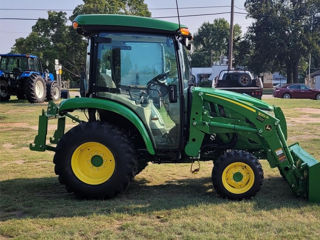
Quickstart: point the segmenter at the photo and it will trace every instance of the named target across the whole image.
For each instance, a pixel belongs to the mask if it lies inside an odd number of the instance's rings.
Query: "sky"
[[[15,42],[15,39],[28,36],[32,29],[32,26],[37,22],[34,20],[30,21],[12,20],[5,20],[1,18],[47,18],[47,12],[36,10],[29,11],[16,9],[50,9],[52,10],[67,9],[73,10],[75,7],[84,2],[81,0],[0,0],[0,49],[0,53],[8,53]],[[230,11],[231,0],[178,0],[181,15],[208,14],[226,12]],[[169,9],[161,10],[158,8],[175,8],[176,4],[176,0],[144,0],[151,12],[153,17],[176,16],[177,14],[176,9]],[[190,17],[181,17],[180,22],[188,27],[193,34],[197,32],[198,28],[205,22],[212,22],[216,18],[224,18],[229,22],[230,18],[230,14],[223,14],[219,15],[204,16]],[[242,27],[242,31],[245,32],[248,26],[252,24],[252,19],[247,19],[245,14],[235,14],[233,23],[238,24]],[[235,0],[235,12],[245,12],[243,5],[244,5],[245,0]],[[178,22],[177,18],[164,18],[163,20],[174,22]],[[195,9],[182,9],[188,7],[199,7]],[[72,11],[66,11],[69,17],[72,13]],[[227,7],[216,7],[218,6],[229,6]]]

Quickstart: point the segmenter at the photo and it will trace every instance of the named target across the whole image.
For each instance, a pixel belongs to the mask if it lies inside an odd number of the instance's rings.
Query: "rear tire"
[[[8,89],[8,85],[7,81],[3,80],[5,79],[0,79],[0,101],[8,101],[10,99],[10,95]]]
[[[56,153],[54,157],[55,171],[59,178],[60,183],[64,184],[69,192],[74,192],[78,197],[93,198],[111,198],[125,190],[133,178],[136,170],[136,161],[135,152],[126,136],[116,128],[110,124],[98,122],[89,122],[87,123],[82,123],[68,131],[61,139],[58,143]]]
[[[214,167],[212,173],[212,177],[213,185],[215,189],[220,196],[235,200],[248,199],[255,195],[260,189],[264,178],[263,173],[262,167],[257,158],[253,155],[245,151],[239,150],[231,150],[233,151],[226,152],[221,156],[214,162]]]
[[[57,83],[58,82],[53,81],[47,84],[47,99],[50,100],[57,101],[59,100],[61,96],[61,92],[59,87]]]
[[[46,97],[46,85],[44,80],[41,76],[33,74],[27,79],[26,83],[25,94],[27,98],[30,103],[43,103]]]
[[[284,93],[286,94],[283,94],[283,98],[286,99],[290,99],[291,97],[292,96],[288,93]]]
[[[320,94],[317,94],[315,98],[316,100],[320,100]]]

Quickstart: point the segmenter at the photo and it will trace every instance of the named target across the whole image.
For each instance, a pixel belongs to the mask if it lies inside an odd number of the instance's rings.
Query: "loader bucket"
[[[289,148],[294,161],[296,164],[297,168],[300,168],[303,172],[303,174],[306,179],[306,183],[305,188],[304,190],[309,201],[314,202],[320,202],[320,162],[318,161],[300,147],[298,143],[291,145]]]

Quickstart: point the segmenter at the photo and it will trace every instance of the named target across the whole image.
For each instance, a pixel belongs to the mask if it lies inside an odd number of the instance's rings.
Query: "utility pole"
[[[230,24],[230,28],[229,45],[228,62],[228,70],[232,70],[233,66],[232,67],[233,51],[233,32],[234,26],[233,22],[234,18],[234,0],[231,0],[231,9]]]

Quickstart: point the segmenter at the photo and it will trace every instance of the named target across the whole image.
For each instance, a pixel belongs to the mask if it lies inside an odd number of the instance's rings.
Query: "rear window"
[[[239,78],[241,74],[239,73],[240,74],[236,73],[233,73],[229,74],[224,74],[222,80],[233,81],[237,81]]]

